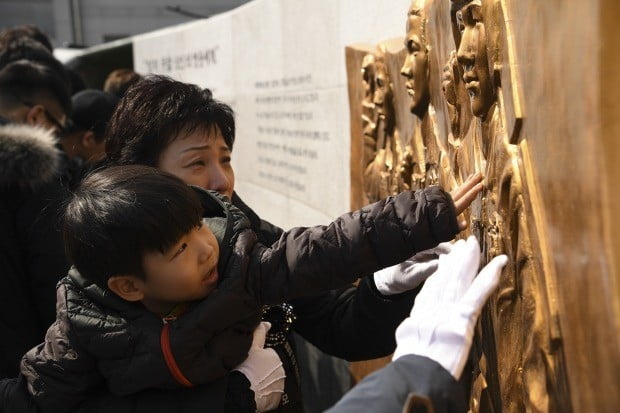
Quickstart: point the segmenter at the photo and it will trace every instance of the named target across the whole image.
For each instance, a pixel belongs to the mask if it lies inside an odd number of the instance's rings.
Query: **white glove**
[[[379,293],[385,296],[401,293],[411,290],[417,287],[427,279],[437,269],[438,261],[438,255],[449,253],[452,247],[452,243],[444,242],[433,248],[419,252],[407,260],[399,264],[385,268],[374,273],[374,282]]]
[[[393,361],[406,354],[415,354],[427,357],[436,361],[452,374],[455,379],[459,379],[467,359],[473,338],[475,323],[486,301],[499,284],[501,270],[509,259],[504,255],[497,256],[487,264],[476,277],[480,259],[480,250],[475,237],[471,236],[466,241],[460,240],[454,244],[449,254],[440,256],[437,271],[427,281],[417,296],[410,316],[401,323],[396,332],[397,347],[393,357]]]
[[[244,374],[249,381],[252,392],[253,390],[258,413],[276,409],[279,404],[284,388],[286,375],[279,357],[273,348],[264,348],[267,331],[271,328],[271,324],[267,322],[261,322],[255,330],[253,337],[253,341],[246,360],[234,369]]]

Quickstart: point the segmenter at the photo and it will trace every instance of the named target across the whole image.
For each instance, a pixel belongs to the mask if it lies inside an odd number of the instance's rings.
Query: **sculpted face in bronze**
[[[459,107],[457,96],[457,89],[455,75],[459,71],[456,67],[457,63],[456,58],[456,52],[452,51],[449,59],[444,66],[442,73],[442,91],[446,100],[452,135],[454,139],[459,137],[459,123],[460,119],[459,114]]]
[[[379,45],[375,54],[375,89],[373,102],[376,108],[378,117],[378,123],[384,123],[378,126],[385,128],[385,132],[389,134],[392,132],[394,125],[393,91],[386,59],[386,49],[384,45]]]
[[[377,126],[376,119],[376,113],[374,101],[375,89],[375,80],[376,72],[374,55],[369,53],[364,58],[362,62],[362,80],[364,91],[364,98],[362,102],[362,125],[364,137],[365,136],[376,139],[376,130]]]
[[[487,36],[483,19],[483,13],[481,0],[472,0],[468,2],[461,1],[462,6],[456,12],[457,25],[462,34],[457,53],[457,59],[463,70],[463,79],[471,100],[472,111],[475,116],[485,119],[489,110],[493,104],[495,99],[493,86],[490,73],[486,46]]]
[[[411,99],[411,104],[410,111],[421,119],[426,114],[430,100],[428,51],[429,49],[426,39],[426,19],[424,15],[423,5],[423,1],[414,0],[408,11],[406,29],[405,47],[408,53],[405,61],[400,73],[408,79],[406,83],[407,92]]]

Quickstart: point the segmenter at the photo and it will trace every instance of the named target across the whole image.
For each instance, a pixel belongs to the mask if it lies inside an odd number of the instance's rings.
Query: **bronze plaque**
[[[618,136],[620,132],[620,85],[615,69],[620,60],[616,45],[620,37],[617,19],[620,7],[614,0],[593,0],[586,2],[548,0],[414,0],[403,18],[403,37],[368,45],[352,45],[346,49],[351,125],[351,205],[353,209],[399,191],[438,184],[449,190],[477,170],[485,175],[485,189],[466,214],[470,226],[462,235],[476,234],[485,260],[502,253],[510,256],[497,293],[489,300],[478,325],[468,369],[464,373],[469,382],[470,412],[613,412],[620,406],[620,287],[616,256],[620,242],[620,222],[614,213],[620,197],[611,185],[620,179]],[[363,364],[351,368],[358,379],[372,369]]]

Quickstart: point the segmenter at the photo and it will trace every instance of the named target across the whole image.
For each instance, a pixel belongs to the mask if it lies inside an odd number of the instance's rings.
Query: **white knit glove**
[[[475,323],[485,303],[491,294],[498,286],[501,270],[506,264],[508,260],[504,254],[496,257],[487,264],[476,277],[480,260],[480,252],[477,240],[472,236],[465,241],[461,239],[454,244],[449,254],[440,256],[438,269],[427,281],[417,296],[410,316],[401,323],[396,332],[397,347],[392,360],[407,354],[415,354],[427,357],[436,361],[452,374],[455,379],[459,379],[467,359],[473,338]]]
[[[279,405],[284,389],[286,375],[279,357],[273,348],[264,348],[267,331],[271,328],[271,324],[267,322],[261,322],[255,330],[253,337],[253,341],[246,360],[234,369],[244,374],[249,381],[251,390],[253,391],[257,408],[257,412],[263,412],[275,409]]]
[[[421,251],[405,261],[399,264],[385,268],[374,273],[374,280],[377,290],[384,296],[392,295],[405,292],[413,289],[417,287],[427,279],[437,268],[439,255],[449,253],[452,247],[451,243],[445,242],[431,249]]]

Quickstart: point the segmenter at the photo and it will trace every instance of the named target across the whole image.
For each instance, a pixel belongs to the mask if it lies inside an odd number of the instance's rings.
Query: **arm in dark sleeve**
[[[435,246],[440,242],[452,239],[458,232],[455,210],[451,197],[437,186],[414,192],[408,191],[370,205],[352,213],[343,215],[327,226],[319,226],[308,228],[295,228],[282,234],[279,240],[267,249],[258,245],[250,264],[259,266],[250,269],[250,274],[261,274],[252,280],[255,284],[253,290],[257,291],[265,305],[315,294],[319,292],[342,287],[357,279],[360,274],[369,274],[381,268],[401,262],[415,253]]]
[[[365,277],[360,280],[359,285],[343,289],[330,291],[317,296],[303,298],[292,301],[297,317],[294,330],[325,353],[351,361],[365,360],[387,356],[393,352],[396,345],[394,333],[399,324],[408,316],[419,288],[405,293],[387,297],[382,296],[377,290],[371,277]]]
[[[450,373],[437,363],[429,358],[415,355],[408,355],[402,357],[364,379],[343,397],[336,405],[325,413],[357,413],[362,411],[392,413],[400,413],[404,411],[412,411],[413,406],[432,406],[434,413],[459,413],[468,411],[463,389]]]

